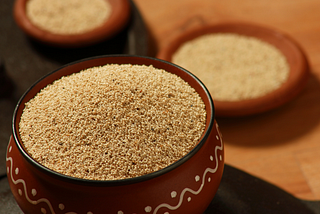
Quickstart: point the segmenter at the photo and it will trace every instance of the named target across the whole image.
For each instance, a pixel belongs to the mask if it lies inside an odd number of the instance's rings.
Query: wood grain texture
[[[177,34],[196,26],[227,21],[242,21],[265,25],[280,30],[289,35],[300,44],[307,56],[310,64],[311,75],[307,86],[297,98],[282,107],[263,114],[240,118],[217,118],[226,144],[226,163],[231,165],[276,185],[299,198],[311,200],[320,200],[320,73],[320,0],[280,0],[276,1],[262,0],[230,0],[226,1],[210,0],[134,0],[138,7],[146,23],[158,49],[164,46]]]

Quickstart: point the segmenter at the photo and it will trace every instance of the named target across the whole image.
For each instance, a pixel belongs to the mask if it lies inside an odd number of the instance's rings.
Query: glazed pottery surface
[[[13,133],[7,148],[6,164],[9,183],[13,194],[21,209],[26,213],[74,213],[96,214],[100,213],[129,214],[138,213],[169,214],[178,213],[200,213],[204,212],[216,193],[222,176],[224,164],[224,147],[219,129],[214,117],[214,107],[211,97],[204,85],[192,74],[180,67],[168,62],[148,57],[118,55],[120,56],[103,56],[83,60],[69,64],[47,75],[36,83],[22,96],[15,110],[13,121]],[[70,177],[60,174],[44,167],[31,158],[24,148],[19,135],[19,120],[25,103],[33,97],[44,87],[63,76],[71,74],[90,67],[102,65],[111,63],[126,64],[152,65],[156,68],[160,68],[178,75],[190,84],[199,93],[206,105],[207,116],[206,129],[198,145],[188,154],[173,164],[159,171],[139,177],[112,181],[105,181],[87,180]]]
[[[306,55],[297,42],[288,35],[276,29],[257,24],[241,22],[227,22],[225,23],[221,23],[203,26],[191,29],[178,35],[169,41],[168,40],[168,45],[159,50],[157,57],[164,60],[171,61],[174,54],[182,44],[205,34],[222,33],[232,33],[250,37],[254,37],[270,44],[277,48],[286,58],[290,68],[289,76],[287,81],[281,85],[281,87],[263,96],[251,99],[236,101],[226,101],[214,100],[216,116],[219,117],[224,117],[245,116],[264,112],[280,106],[291,100],[298,95],[305,86],[310,75],[308,61]]]
[[[34,25],[29,19],[26,13],[26,5],[28,0],[16,0],[15,2],[13,14],[15,20],[17,24],[27,35],[36,40],[51,46],[66,47],[81,47],[91,45],[100,42],[109,38],[115,35],[123,29],[129,21],[131,12],[130,4],[128,0],[108,0],[112,8],[110,16],[104,24],[90,31],[80,34],[72,34],[68,35],[58,34],[52,33],[41,29]]]

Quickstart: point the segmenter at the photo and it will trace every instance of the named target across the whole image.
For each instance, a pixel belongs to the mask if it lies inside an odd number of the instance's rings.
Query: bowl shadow
[[[29,37],[29,43],[36,52],[41,55],[60,64],[64,64],[81,59],[90,57],[94,54],[95,55],[118,54],[125,52],[125,46],[127,42],[127,28],[126,28],[114,37],[102,42],[90,46],[74,48],[65,48],[50,46],[39,42]]]
[[[319,124],[320,120],[320,83],[316,77],[311,74],[306,86],[296,98],[290,102],[276,109],[260,114],[243,117],[228,118],[218,117],[217,120],[225,142],[247,147],[267,147],[282,144],[290,143],[290,141],[306,134]]]

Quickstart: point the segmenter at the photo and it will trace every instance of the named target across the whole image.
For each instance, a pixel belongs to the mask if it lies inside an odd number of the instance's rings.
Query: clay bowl
[[[69,34],[71,35],[55,34],[41,29],[36,26],[31,22],[26,14],[26,4],[28,0],[16,0],[14,6],[13,15],[14,13],[14,18],[18,26],[29,36],[39,42],[52,46],[63,47],[67,48],[74,47],[82,47],[94,44],[105,40],[114,36],[124,28],[129,20],[130,16],[130,4],[128,0],[108,0],[112,8],[112,11],[110,16],[104,24],[90,31],[80,34]]]
[[[136,56],[117,55],[115,56],[102,56],[78,61],[64,66],[45,76],[30,87],[21,98],[16,107],[13,118],[12,135],[7,148],[6,163],[8,180],[13,194],[18,204],[25,213],[84,213],[88,214],[103,213],[115,213],[119,214],[132,213],[151,213],[155,214],[166,213],[203,213],[213,198],[218,188],[222,176],[224,165],[224,147],[218,127],[214,117],[214,109],[213,102],[205,86],[193,75],[181,67],[168,62],[153,58]],[[36,95],[42,88],[63,76],[71,74],[90,67],[102,65],[111,63],[126,64],[152,65],[178,75],[190,84],[200,95],[205,102],[207,114],[206,128],[198,144],[186,156],[169,166],[158,171],[142,176],[120,180],[88,180],[76,178],[60,174],[45,167],[34,160],[26,151],[21,141],[18,128],[20,119],[25,103]]]
[[[172,56],[182,44],[202,35],[214,33],[232,33],[257,38],[272,45],[280,50],[284,56],[285,56],[290,67],[290,73],[286,82],[282,84],[279,88],[263,96],[256,98],[237,101],[224,101],[214,100],[216,115],[218,117],[227,117],[244,116],[262,113],[280,106],[286,103],[296,97],[306,84],[309,76],[309,67],[307,59],[303,51],[295,41],[289,36],[277,30],[267,27],[250,23],[234,22],[223,23],[198,27],[180,34],[169,41],[167,46],[159,50],[157,57],[164,60],[171,61],[172,60]]]

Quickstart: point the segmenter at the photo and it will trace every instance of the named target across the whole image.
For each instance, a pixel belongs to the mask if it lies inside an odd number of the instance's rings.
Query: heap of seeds
[[[208,88],[212,95],[213,99],[223,101],[236,101],[255,98],[262,96],[278,88],[287,80],[289,73],[289,66],[284,55],[275,47],[254,37],[250,37],[229,33],[217,33],[204,35],[185,43],[179,48],[173,56],[172,61],[191,71],[201,79]]]
[[[20,122],[20,135],[27,151],[36,161],[49,168],[60,173],[75,177],[94,180],[111,180],[128,178],[144,175],[161,169],[180,159],[193,149],[200,139],[205,128],[206,118],[205,105],[198,93],[189,84],[179,77],[164,70],[155,68],[151,66],[123,64],[123,65],[109,64],[104,66],[90,68],[60,79],[42,89],[35,97],[26,103]]]
[[[48,31],[52,33],[61,34],[78,34],[86,32],[91,30],[102,25],[109,17],[111,13],[111,8],[110,3],[106,0],[55,0],[51,1],[45,0],[28,0],[26,6],[26,11],[27,15],[32,23],[42,29]]]

